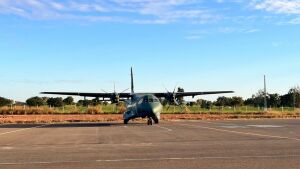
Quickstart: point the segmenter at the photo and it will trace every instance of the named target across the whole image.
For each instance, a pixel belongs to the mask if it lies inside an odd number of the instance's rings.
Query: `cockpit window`
[[[154,98],[153,102],[158,102],[160,101],[156,98]]]
[[[150,102],[149,101],[148,97],[144,97],[144,98],[143,102],[146,103]]]
[[[143,103],[148,103],[159,102],[159,101],[156,97],[150,96],[145,96],[143,99]]]

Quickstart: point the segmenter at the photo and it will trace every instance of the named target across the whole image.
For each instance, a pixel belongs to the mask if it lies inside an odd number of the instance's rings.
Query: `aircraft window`
[[[145,97],[143,101],[144,103],[148,103],[149,102],[148,97]]]
[[[154,102],[158,102],[160,101],[156,98],[155,97]]]
[[[149,102],[152,103],[153,102],[153,98],[149,98]]]
[[[138,104],[140,104],[144,101],[143,100],[144,99],[139,100]]]

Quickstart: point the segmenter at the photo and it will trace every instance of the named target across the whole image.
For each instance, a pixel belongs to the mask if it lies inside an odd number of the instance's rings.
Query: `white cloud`
[[[255,8],[255,9],[268,11],[269,12],[279,13],[286,14],[300,14],[300,0],[253,0],[252,3]]]
[[[288,23],[291,24],[300,24],[300,17],[296,17],[298,18],[295,18],[289,21]]]
[[[277,17],[275,18],[278,25],[287,24],[300,24],[300,0],[253,0],[251,1],[251,5],[254,9],[259,10],[261,10],[267,12],[271,14],[276,14]]]
[[[256,28],[252,29],[244,30],[245,33],[251,33],[260,32],[262,30],[258,29],[254,29]]]
[[[32,19],[77,19],[98,18],[107,18],[105,19],[98,19],[102,21],[116,21],[125,20],[132,23],[149,24],[162,24],[174,22],[187,21],[198,23],[204,23],[216,20],[221,17],[202,6],[202,0],[163,0],[165,1],[157,0],[110,0],[106,1],[98,0],[89,0],[85,1],[75,0],[62,1],[54,0],[0,0],[0,13],[4,14],[15,15]]]

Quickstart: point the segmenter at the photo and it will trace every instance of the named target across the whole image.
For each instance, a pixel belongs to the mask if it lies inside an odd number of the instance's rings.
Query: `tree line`
[[[242,97],[235,96],[233,97],[218,97],[216,101],[210,101],[202,99],[198,99],[196,102],[192,102],[188,103],[189,106],[193,106],[195,104],[204,108],[209,108],[212,106],[229,106],[233,107],[244,106],[248,106],[263,107],[264,105],[265,93],[260,89],[256,94],[252,95],[252,97],[244,100]],[[61,107],[65,105],[71,105],[86,106],[93,105],[108,104],[108,102],[104,102],[96,98],[91,100],[79,100],[76,104],[73,97],[68,97],[64,99],[61,97],[39,97],[35,96],[37,97],[32,97],[26,100],[26,105],[31,106],[42,106]],[[266,95],[266,99],[269,107],[293,107],[300,108],[300,87],[294,87],[289,90],[287,94],[281,95],[277,93],[272,94],[268,93]],[[12,100],[0,97],[0,107],[15,104]],[[184,103],[183,102],[182,98],[180,98],[180,102]],[[162,102],[164,105],[168,102]]]
[[[265,94],[263,90],[259,90],[256,94],[252,95],[252,97],[244,100],[242,97],[236,97],[238,96],[232,97],[227,97],[221,96],[223,97],[218,97],[216,101],[213,102],[201,99],[197,100],[195,104],[197,104],[204,108],[210,107],[213,106],[229,106],[234,107],[243,106],[264,107],[264,104]],[[289,90],[287,94],[281,95],[277,93],[272,93],[274,94],[267,93],[266,96],[267,106],[270,107],[291,107],[300,108],[300,88],[298,87],[294,87]]]
[[[43,106],[47,105],[53,107],[61,107],[65,105],[70,105],[87,106],[94,106],[102,104],[108,104],[108,102],[103,102],[96,98],[91,100],[80,100],[76,103],[74,102],[74,98],[72,97],[68,97],[64,99],[61,97],[55,97],[57,98],[49,97],[39,97],[35,96],[37,97],[33,97],[26,100],[26,104],[29,106]]]

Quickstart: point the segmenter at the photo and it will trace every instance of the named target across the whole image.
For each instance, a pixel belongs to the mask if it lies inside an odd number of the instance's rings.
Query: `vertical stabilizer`
[[[131,66],[131,92],[133,95],[134,91],[134,85],[133,74],[133,70]]]

